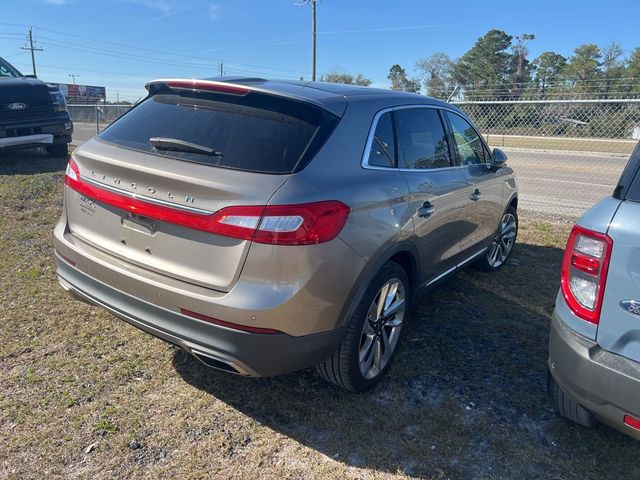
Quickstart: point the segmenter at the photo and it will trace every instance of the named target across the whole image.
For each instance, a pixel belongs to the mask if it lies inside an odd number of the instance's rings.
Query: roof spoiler
[[[289,91],[283,91],[255,86],[242,83],[236,83],[224,81],[196,79],[172,78],[174,79],[158,79],[150,81],[144,85],[151,95],[157,93],[159,87],[166,86],[173,90],[204,91],[209,91],[237,96],[244,96],[250,93],[257,93],[261,94],[281,97],[296,101],[313,105],[322,109],[336,116],[341,117],[344,112],[344,107],[340,108],[332,108],[335,106],[330,103],[323,103],[303,95],[297,95],[293,92]]]

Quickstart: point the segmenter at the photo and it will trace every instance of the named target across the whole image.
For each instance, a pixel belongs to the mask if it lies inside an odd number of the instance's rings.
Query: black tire
[[[66,157],[68,154],[68,144],[56,144],[54,145],[50,145],[46,147],[46,150],[48,154],[54,157]]]
[[[408,310],[411,293],[407,272],[399,264],[390,261],[383,266],[371,281],[346,325],[346,333],[341,344],[333,354],[316,367],[317,371],[321,377],[343,389],[350,392],[361,393],[373,388],[384,376],[388,370],[394,357],[404,329],[400,329],[399,337],[392,352],[391,357],[377,375],[372,378],[366,378],[361,372],[359,361],[360,344],[364,323],[367,319],[368,312],[378,293],[387,282],[393,279],[399,279],[403,285],[405,296],[405,306],[404,315]]]
[[[490,257],[491,256],[493,243],[488,249],[486,253],[481,256],[474,264],[474,267],[482,271],[489,272],[494,272],[500,270],[504,265],[513,251],[517,239],[518,227],[519,225],[517,211],[513,206],[509,206],[501,218],[501,222],[496,232],[496,239],[500,234],[502,219],[507,215],[512,215],[515,220],[515,235],[513,239],[513,244],[506,257],[497,265],[492,264]]]
[[[586,427],[592,427],[594,423],[593,415],[588,410],[578,403],[566,392],[559,386],[549,371],[548,376],[548,391],[556,412],[562,417]]]

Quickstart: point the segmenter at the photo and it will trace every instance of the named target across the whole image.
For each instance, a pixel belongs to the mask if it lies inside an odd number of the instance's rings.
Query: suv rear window
[[[315,106],[278,97],[252,92],[244,96],[236,96],[205,92],[179,94],[169,93],[159,93],[147,99],[127,113],[98,136],[101,140],[129,148],[152,153],[179,160],[260,173],[283,174],[295,172],[303,168],[327,139],[339,118]],[[155,137],[168,138],[199,145],[215,150],[215,156],[202,153],[159,149],[150,144],[150,139]]]
[[[640,141],[632,153],[613,193],[613,197],[620,200],[630,200],[636,202],[640,202]]]

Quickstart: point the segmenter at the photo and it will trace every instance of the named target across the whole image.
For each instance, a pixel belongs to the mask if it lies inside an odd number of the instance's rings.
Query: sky
[[[28,30],[32,26],[37,45],[45,50],[36,52],[37,77],[50,82],[71,83],[73,73],[78,84],[106,86],[108,99],[135,100],[145,94],[144,83],[155,78],[203,78],[218,75],[222,62],[225,74],[309,80],[311,76],[311,7],[298,0],[0,0],[0,55],[26,74],[32,73],[30,53],[19,48],[25,44]],[[530,59],[549,49],[570,57],[574,48],[583,43],[594,43],[604,47],[613,41],[620,43],[626,54],[640,45],[638,29],[640,1],[549,0],[523,1],[468,1],[447,2],[423,0],[317,0],[317,70],[319,74],[335,69],[355,74],[361,73],[372,80],[374,86],[386,87],[389,67],[397,62],[415,76],[415,62],[436,52],[444,52],[456,59],[471,47],[478,38],[494,27],[513,35],[532,32],[537,38],[529,44]]]

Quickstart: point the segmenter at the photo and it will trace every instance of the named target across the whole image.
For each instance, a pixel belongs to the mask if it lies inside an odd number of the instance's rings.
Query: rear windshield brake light
[[[250,92],[250,89],[244,87],[221,82],[194,80],[170,80],[166,82],[167,86],[178,89],[199,90],[213,91],[219,93],[244,96]]]
[[[277,245],[305,245],[323,243],[334,239],[340,232],[345,224],[350,211],[349,207],[341,202],[333,200],[293,205],[245,206],[230,206],[211,214],[193,212],[154,203],[103,188],[83,180],[76,161],[70,156],[65,177],[65,184],[82,195],[137,215],[215,234],[261,243]]]

